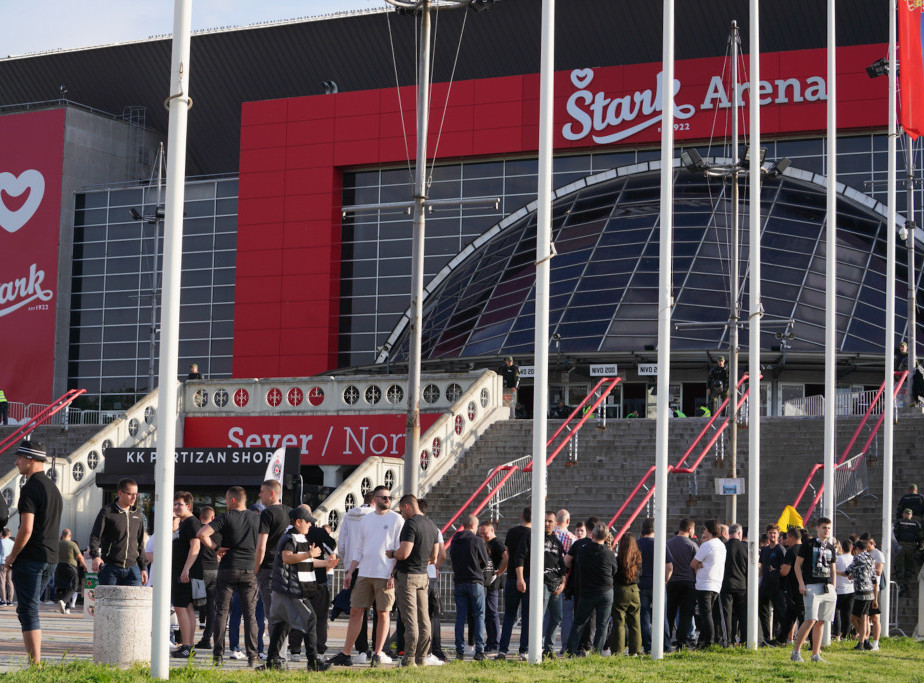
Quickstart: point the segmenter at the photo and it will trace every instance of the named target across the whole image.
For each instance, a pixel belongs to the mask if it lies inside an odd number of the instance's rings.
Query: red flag
[[[898,26],[899,32],[898,41],[900,104],[899,122],[906,132],[914,139],[924,134],[924,60],[922,60],[922,37],[924,0],[898,0]]]

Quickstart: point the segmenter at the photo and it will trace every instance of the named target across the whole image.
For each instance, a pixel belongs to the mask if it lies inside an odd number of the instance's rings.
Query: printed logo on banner
[[[10,401],[29,403],[48,403],[52,398],[55,343],[55,311],[52,303],[57,287],[65,111],[61,109],[0,116],[0,213],[0,338],[4,339],[3,350],[4,363],[0,367],[0,386]]]

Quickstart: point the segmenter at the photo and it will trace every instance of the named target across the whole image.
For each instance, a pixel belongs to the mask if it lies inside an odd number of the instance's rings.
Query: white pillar
[[[153,626],[152,678],[169,679],[169,659],[168,644],[172,542],[172,506],[174,491],[174,453],[176,445],[178,352],[184,194],[187,127],[187,115],[191,101],[189,97],[191,0],[175,0],[170,88],[167,104],[169,111],[166,198],[165,202],[163,276],[159,378],[160,399],[157,414],[157,460],[155,470],[155,518]]]
[[[555,0],[543,0],[542,20],[540,84],[540,132],[539,141],[535,316],[534,359],[535,371],[533,412],[532,475],[532,513],[529,609],[530,626],[529,639],[529,661],[532,665],[541,663],[543,568],[544,521],[546,490],[547,393],[549,326],[549,298],[551,243],[551,220],[554,94],[554,32]]]
[[[749,307],[749,386],[748,415],[749,430],[748,443],[749,450],[748,523],[748,568],[747,647],[756,650],[760,637],[758,618],[758,574],[760,526],[760,368],[761,300],[761,193],[759,89],[750,90],[749,124],[750,128],[749,209],[749,256],[750,260]],[[749,35],[751,83],[759,82],[760,66],[758,0],[750,0],[749,13]]]
[[[828,85],[827,118],[826,183],[826,245],[825,386],[824,444],[823,448],[824,478],[823,515],[834,521],[836,507],[834,484],[836,413],[836,395],[837,308],[836,295],[837,290],[836,265],[837,195],[836,191],[837,171],[836,86],[835,0],[827,0],[828,11],[827,22],[827,71]],[[836,532],[832,525],[832,536]]]
[[[664,648],[665,592],[665,548],[667,536],[667,500],[669,400],[671,333],[670,325],[673,302],[672,291],[672,234],[674,131],[674,94],[672,85],[674,81],[674,0],[663,0],[662,82],[666,84],[663,90],[661,140],[661,177],[659,267],[658,352],[658,390],[656,438],[655,503],[654,514],[655,524],[651,648],[651,658],[657,660],[663,658]]]
[[[896,8],[894,3],[890,3],[889,36],[889,112],[887,242],[885,345],[884,369],[885,379],[884,402],[884,417],[882,524],[881,550],[885,557],[883,575],[887,581],[891,570],[892,498],[894,419],[894,375],[895,307],[896,192],[897,87],[896,20]],[[891,609],[888,582],[885,589],[880,595],[881,622],[883,634],[887,637]]]

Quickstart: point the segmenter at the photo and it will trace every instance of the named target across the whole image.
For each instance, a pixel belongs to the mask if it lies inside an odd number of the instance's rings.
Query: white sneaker
[[[56,604],[58,611],[62,614],[67,614],[68,612],[67,606],[65,604],[63,600],[57,600]]]
[[[383,652],[382,652],[380,653],[379,654],[379,661],[384,664],[389,664],[393,663],[393,659],[390,656]]]
[[[431,653],[432,654],[428,654],[424,661],[424,666],[443,666],[444,662]]]
[[[791,661],[795,662],[800,663],[804,662],[800,652],[796,650],[794,650],[791,654]]]
[[[610,657],[612,654],[610,649],[606,648],[600,653],[602,657]]]
[[[879,642],[877,641],[870,641],[871,645],[871,647],[870,651],[879,651],[880,649]]]
[[[267,654],[263,652],[257,654],[260,660],[266,660],[267,658]]]
[[[353,663],[361,665],[368,663],[368,658],[367,653],[363,652],[356,655],[353,659]]]
[[[465,653],[470,655],[474,654],[475,650],[474,646],[468,645],[466,645],[465,649]]]
[[[819,655],[821,654],[813,654],[811,657],[811,662],[822,663],[827,663],[827,660],[825,660]]]
[[[233,650],[229,655],[229,659],[242,660],[246,658],[246,657],[242,651],[238,650]]]

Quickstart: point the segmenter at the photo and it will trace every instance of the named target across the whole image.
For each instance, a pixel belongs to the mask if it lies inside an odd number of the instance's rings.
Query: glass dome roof
[[[657,343],[657,308],[660,180],[657,161],[595,175],[557,190],[553,204],[552,237],[557,253],[551,262],[550,333],[560,335],[561,353],[636,352]],[[424,360],[504,354],[532,354],[534,339],[536,202],[514,213],[475,240],[429,283],[424,299],[422,347]],[[782,177],[765,176],[762,186],[762,298],[766,320],[795,320],[795,351],[824,351],[826,189],[822,177],[790,167]],[[673,280],[675,303],[673,322],[705,323],[694,327],[680,327],[672,332],[672,350],[707,350],[727,347],[730,292],[729,259],[731,234],[729,183],[676,169],[675,177]],[[883,353],[885,331],[885,264],[886,242],[884,207],[856,190],[841,187],[838,202],[838,339],[840,352]],[[741,317],[745,319],[748,296],[748,199],[742,186],[740,228]],[[392,359],[408,358],[407,314],[391,334]],[[903,286],[898,286],[896,332],[901,336],[907,311]],[[897,279],[906,282],[904,247],[899,246]],[[777,328],[765,329],[761,346],[774,344]],[[747,334],[740,336],[746,349]]]

